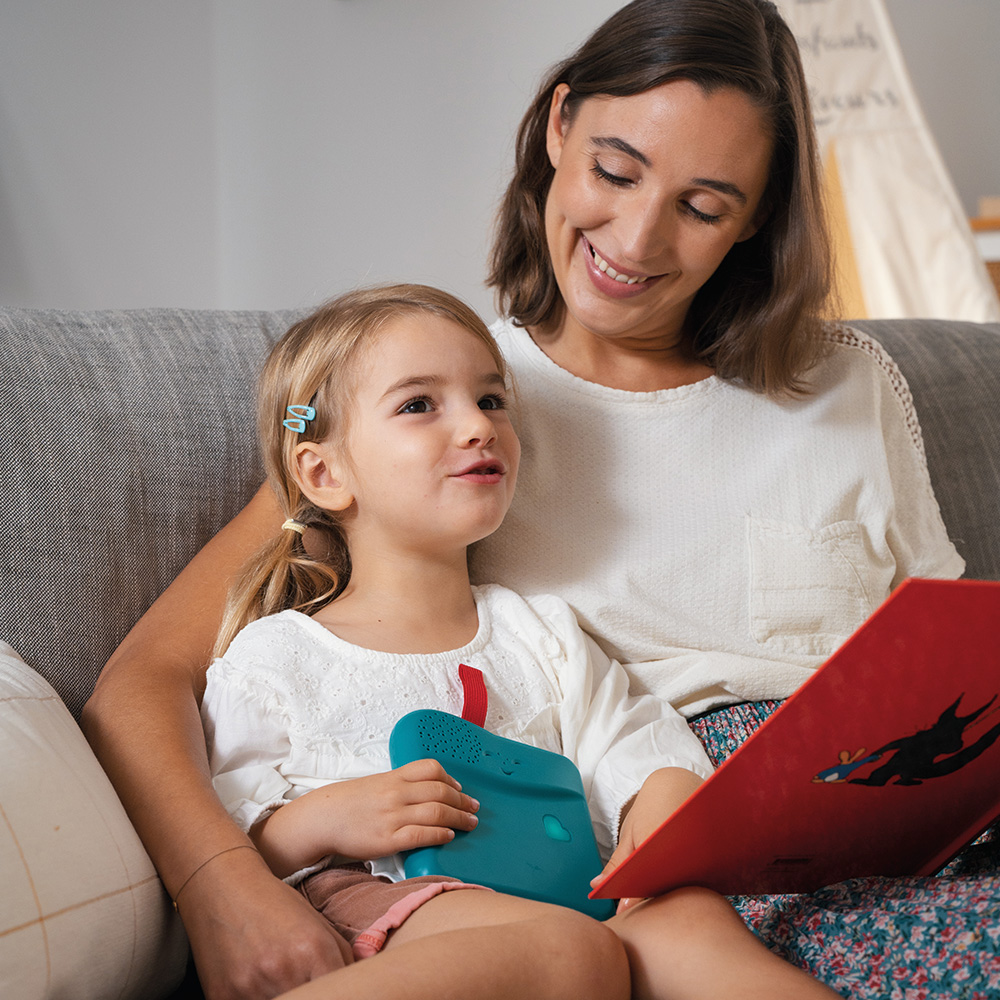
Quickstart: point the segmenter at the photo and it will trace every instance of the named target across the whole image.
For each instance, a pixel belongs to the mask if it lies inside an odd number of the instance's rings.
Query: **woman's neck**
[[[693,356],[689,341],[682,331],[642,337],[597,335],[579,326],[570,319],[550,328],[532,327],[528,332],[537,346],[557,365],[584,380],[617,389],[640,392],[670,389],[700,381],[713,374],[713,369]]]
[[[478,630],[478,615],[470,585],[465,550],[460,555],[438,560],[398,552],[390,556],[355,556],[351,579],[343,594],[314,616],[315,620],[346,641],[365,648],[392,653],[438,653],[460,648],[472,641]]]

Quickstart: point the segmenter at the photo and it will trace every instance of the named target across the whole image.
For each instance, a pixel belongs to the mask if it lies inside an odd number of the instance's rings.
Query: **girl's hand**
[[[618,845],[600,875],[591,881],[592,886],[605,877],[623,861],[664,822],[703,781],[701,777],[683,768],[669,767],[657,770],[648,777],[631,804],[626,806],[621,824]],[[618,914],[638,903],[640,899],[627,898],[619,901]]]
[[[453,839],[455,829],[472,830],[477,824],[478,801],[461,792],[461,785],[446,772],[440,763],[430,758],[411,762],[391,771],[329,785],[310,793],[320,801],[325,815],[337,828],[336,841],[332,832],[324,854],[332,853],[358,859],[368,859],[411,849],[445,843]]]
[[[356,859],[369,859],[421,847],[443,844],[453,839],[456,830],[474,830],[479,802],[462,792],[461,787],[435,759],[414,761],[388,772],[337,782],[315,789],[281,807],[252,829],[250,835],[276,875],[282,878],[331,854]]]

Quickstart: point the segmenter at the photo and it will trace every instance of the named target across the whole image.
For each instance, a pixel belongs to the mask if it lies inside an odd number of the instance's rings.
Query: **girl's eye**
[[[409,401],[402,406],[397,412],[401,414],[421,414],[431,412],[432,408],[431,401],[425,397],[419,397]]]
[[[596,159],[591,169],[597,177],[606,182],[618,187],[628,186],[632,183],[631,179],[608,172]]]
[[[501,410],[506,408],[507,402],[505,396],[495,393],[483,397],[479,402],[479,408],[485,410]]]

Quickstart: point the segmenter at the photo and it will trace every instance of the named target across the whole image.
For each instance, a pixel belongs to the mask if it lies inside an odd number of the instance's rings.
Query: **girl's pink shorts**
[[[341,867],[329,868],[307,877],[299,886],[299,890],[314,907],[323,914],[337,932],[351,947],[355,960],[375,955],[382,947],[389,933],[398,927],[425,902],[445,891],[460,889],[483,889],[487,887],[467,883],[444,876],[424,876],[393,883],[383,876],[374,876],[362,864],[352,864]]]

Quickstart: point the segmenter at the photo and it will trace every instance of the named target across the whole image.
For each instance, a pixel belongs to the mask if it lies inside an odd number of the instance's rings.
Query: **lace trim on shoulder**
[[[926,459],[921,430],[911,394],[905,378],[895,362],[878,341],[860,330],[841,324],[829,324],[823,330],[822,339],[828,343],[858,349],[866,353],[878,366],[888,381],[903,412],[905,425],[915,448],[925,464]]]

